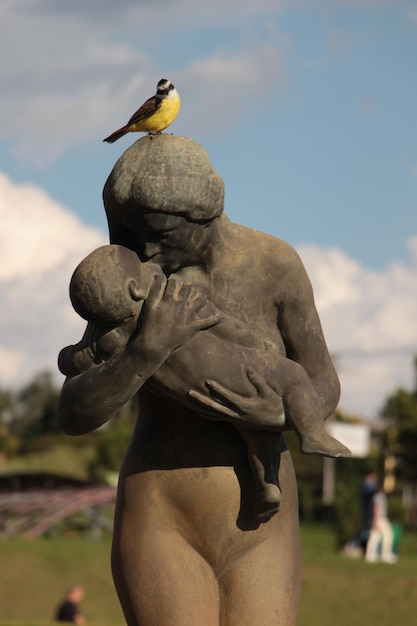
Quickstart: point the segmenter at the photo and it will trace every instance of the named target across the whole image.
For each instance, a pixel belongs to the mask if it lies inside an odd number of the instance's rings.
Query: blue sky
[[[106,176],[116,158],[136,137],[130,136],[111,147],[101,143],[101,138],[123,123],[141,102],[153,93],[157,79],[166,75],[176,82],[183,100],[183,109],[171,132],[189,136],[205,145],[219,173],[225,178],[227,189],[226,208],[232,218],[284,238],[294,244],[312,241],[325,246],[338,246],[370,267],[381,268],[390,260],[405,257],[404,241],[416,228],[417,156],[417,125],[414,120],[417,96],[417,21],[412,22],[406,3],[345,3],[305,2],[273,11],[272,1],[266,10],[222,23],[201,23],[194,5],[189,5],[196,18],[158,35],[156,27],[142,40],[146,25],[123,29],[123,21],[96,33],[100,41],[127,46],[144,61],[137,69],[138,86],[133,99],[123,101],[111,116],[103,103],[103,122],[92,129],[87,123],[94,110],[84,111],[82,85],[85,69],[72,67],[67,80],[64,74],[56,88],[80,91],[66,113],[86,127],[81,137],[64,140],[55,159],[43,156],[49,146],[30,146],[31,156],[12,155],[17,143],[39,141],[36,129],[20,128],[18,119],[13,119],[0,148],[0,167],[16,182],[31,181],[45,188],[56,200],[78,213],[86,223],[106,227],[100,204],[100,192]],[[253,90],[239,83],[245,81],[245,66],[238,66],[239,77],[232,75],[228,92],[227,76],[221,76],[221,65],[250,58],[251,47],[255,50],[253,66],[248,63],[247,84],[255,83]],[[212,57],[220,69],[213,68],[207,81],[191,70],[191,65]],[[28,46],[22,75],[38,74],[36,48]],[[38,3],[44,6],[45,28],[55,2]],[[60,54],[52,37],[44,55]],[[36,95],[36,83],[32,84],[24,114],[30,118],[30,95]],[[55,106],[53,78],[60,68],[51,71],[51,107]],[[110,67],[108,80],[117,83],[118,68]],[[81,6],[75,17],[88,22],[88,12]],[[207,86],[215,91],[217,70],[219,95],[207,96]],[[265,72],[259,82],[252,80],[251,71]],[[26,97],[23,84],[14,97]],[[48,82],[47,64],[45,60],[43,81]],[[37,3],[15,2],[24,8]],[[214,106],[203,106],[206,95]],[[65,18],[55,6],[55,18]],[[269,55],[263,68],[256,65]],[[74,24],[74,38],[81,29]],[[68,123],[52,118],[55,125]],[[50,127],[44,141],[55,131]],[[63,57],[63,73],[68,61]],[[93,69],[89,78],[94,83]]]
[[[330,348],[340,356],[352,351],[406,348],[401,364],[371,363],[342,366],[341,377],[347,379],[345,406],[353,411],[373,412],[381,402],[387,384],[410,384],[412,377],[411,356],[416,345],[415,320],[417,241],[417,9],[415,2],[403,0],[300,0],[292,2],[273,0],[246,0],[197,4],[191,0],[111,1],[4,0],[0,6],[0,53],[10,61],[0,69],[1,130],[0,171],[7,181],[2,203],[7,217],[9,197],[33,189],[40,206],[54,206],[61,217],[64,213],[79,219],[73,260],[89,252],[89,245],[107,234],[101,199],[102,186],[116,159],[139,136],[130,134],[113,145],[104,144],[101,139],[126,122],[139,105],[154,93],[157,82],[162,76],[173,80],[182,98],[182,110],[169,131],[201,142],[226,184],[226,211],[233,220],[286,239],[300,251],[313,281]],[[37,349],[20,346],[3,344],[5,361],[27,364],[10,372],[6,363],[0,373],[7,382],[50,362]],[[17,247],[31,208],[14,207]],[[355,373],[365,366],[373,395],[355,387]],[[46,254],[41,223],[31,231],[34,248]],[[348,338],[343,328],[344,314],[356,324]],[[0,284],[4,299],[10,301],[10,287]],[[60,218],[56,220],[56,241],[61,241]],[[67,231],[65,250],[71,243],[71,230]],[[38,192],[45,193],[45,204],[40,201]],[[26,267],[34,270],[35,258]]]

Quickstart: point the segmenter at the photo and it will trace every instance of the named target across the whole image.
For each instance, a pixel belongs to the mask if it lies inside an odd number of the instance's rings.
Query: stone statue
[[[295,624],[301,576],[297,491],[293,467],[282,430],[294,428],[304,452],[347,457],[349,450],[326,433],[322,421],[333,412],[339,397],[339,382],[328,354],[307,275],[295,251],[285,242],[230,222],[223,213],[223,184],[201,146],[186,138],[164,135],[140,139],[120,157],[106,183],[103,196],[109,225],[111,245],[97,249],[78,266],[71,281],[70,294],[75,310],[89,323],[79,344],[62,349],[58,366],[67,377],[61,392],[58,413],[62,429],[69,434],[84,434],[104,424],[136,393],[139,405],[138,420],[120,472],[112,555],[115,585],[129,626],[266,626]]]

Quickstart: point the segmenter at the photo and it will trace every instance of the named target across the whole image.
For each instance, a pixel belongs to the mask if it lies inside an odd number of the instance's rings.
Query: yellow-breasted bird
[[[129,132],[146,132],[150,135],[155,134],[159,134],[173,122],[179,112],[181,103],[179,95],[172,82],[166,79],[162,79],[158,82],[156,94],[150,98],[132,115],[127,124],[114,132],[102,141],[112,143]]]

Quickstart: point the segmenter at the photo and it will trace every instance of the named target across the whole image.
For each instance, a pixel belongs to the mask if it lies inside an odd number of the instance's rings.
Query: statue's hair
[[[206,224],[222,214],[224,205],[224,181],[215,171],[205,150],[197,143],[187,138],[164,134],[152,138],[144,137],[135,142],[117,161],[104,186],[103,195],[104,204],[108,220],[111,241],[117,243],[126,243],[123,239],[123,215],[125,211],[134,212],[157,212],[183,216],[188,220]]]

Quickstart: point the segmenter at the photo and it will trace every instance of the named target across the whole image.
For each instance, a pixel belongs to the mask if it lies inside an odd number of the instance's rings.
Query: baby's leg
[[[299,438],[301,451],[306,454],[319,454],[331,457],[350,457],[350,450],[328,433],[324,426],[324,420],[320,416],[320,402],[308,377],[303,368],[296,363],[286,360],[292,370],[290,377],[291,381],[288,385],[284,397],[285,412],[289,423]]]
[[[262,522],[269,520],[273,515],[279,511],[281,500],[281,492],[278,480],[278,474],[280,458],[280,443],[281,433],[261,431],[239,427],[239,431],[246,443],[248,452],[248,458],[256,483],[257,491],[257,495],[254,514],[256,519]]]

